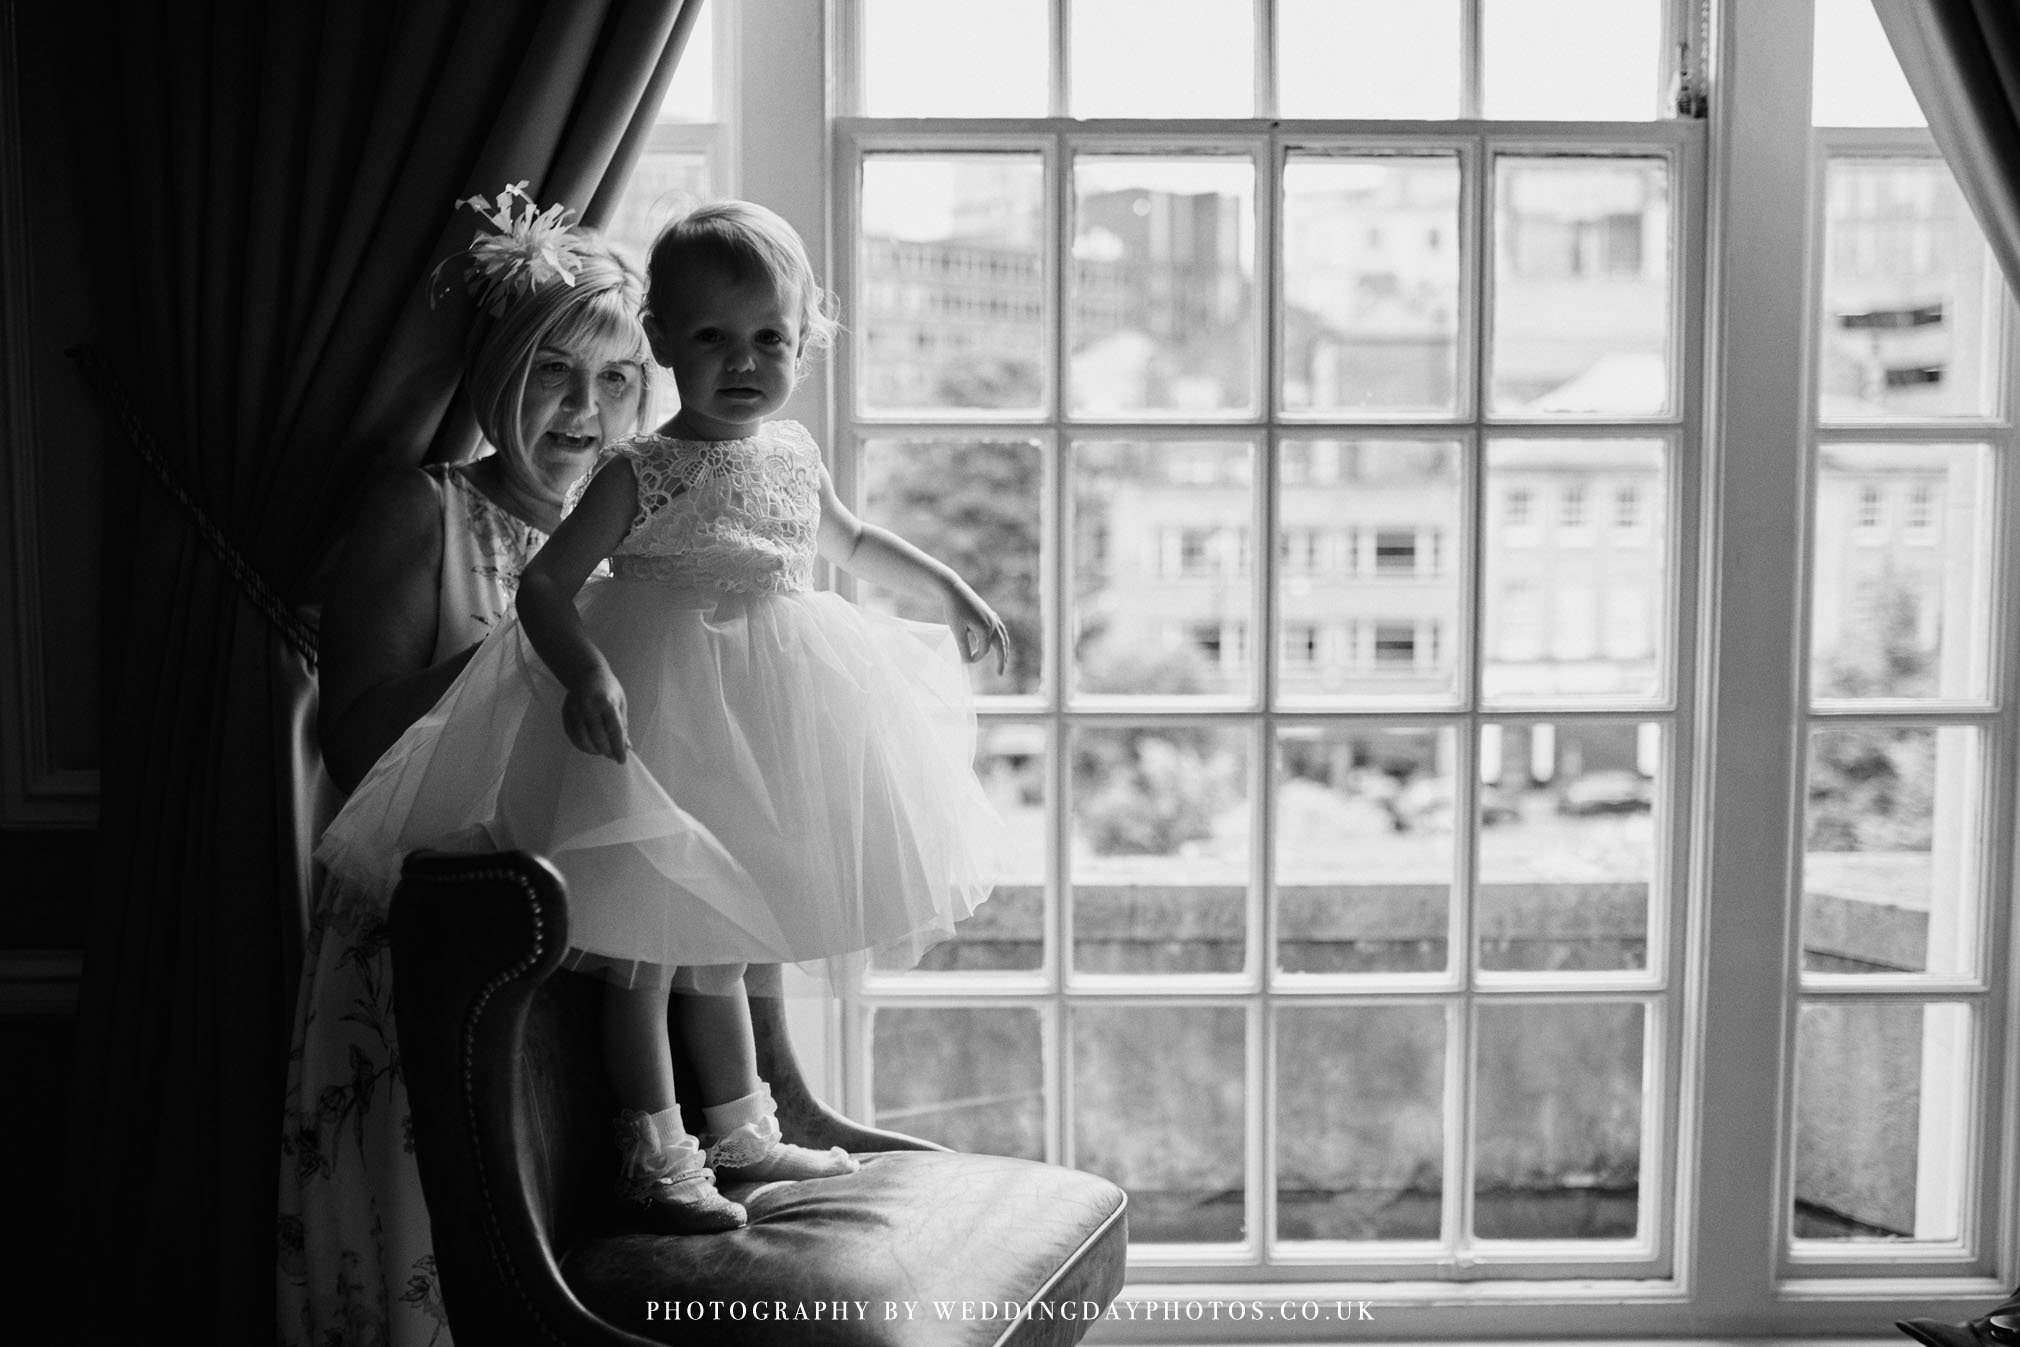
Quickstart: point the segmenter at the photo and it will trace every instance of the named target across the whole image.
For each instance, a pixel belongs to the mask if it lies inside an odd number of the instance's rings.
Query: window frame
[[[1698,398],[1682,375],[1696,349],[1703,255],[1696,234],[1705,128],[1693,121],[1581,125],[1575,137],[1555,123],[1360,123],[991,119],[893,121],[833,116],[831,285],[845,300],[860,287],[846,222],[857,218],[861,162],[883,152],[1019,152],[1043,157],[1043,266],[1054,316],[1047,392],[1035,412],[895,411],[856,405],[857,355],[845,341],[836,351],[830,460],[845,500],[858,488],[853,441],[901,433],[1036,440],[1047,457],[1047,529],[1071,511],[1061,454],[1073,438],[1246,439],[1257,456],[1249,551],[1277,534],[1274,438],[1325,435],[1446,439],[1461,446],[1461,508],[1468,521],[1482,517],[1487,442],[1539,438],[1660,440],[1665,446],[1664,499],[1669,548],[1662,602],[1679,649],[1666,652],[1675,685],[1594,708],[1483,702],[1476,685],[1447,703],[1344,711],[1270,706],[1262,696],[1282,657],[1278,641],[1251,641],[1248,690],[1236,697],[1171,703],[1066,699],[1068,614],[1048,606],[1045,692],[993,702],[984,711],[1042,720],[1052,728],[1051,836],[1069,836],[1065,748],[1074,727],[1143,722],[1236,726],[1247,739],[1250,777],[1273,764],[1277,728],[1313,723],[1452,726],[1460,744],[1457,777],[1468,781],[1481,725],[1657,718],[1668,746],[1659,792],[1677,801],[1688,770],[1691,620],[1677,593],[1689,591],[1696,473],[1685,447],[1700,437]],[[1242,411],[1076,418],[1066,404],[1069,293],[1060,260],[1071,255],[1072,162],[1076,153],[1169,153],[1246,154],[1253,165],[1258,305],[1255,404]],[[1451,153],[1461,168],[1459,361],[1472,372],[1450,412],[1343,415],[1274,409],[1283,335],[1280,295],[1266,283],[1281,239],[1274,205],[1287,161],[1299,151]],[[1485,226],[1494,159],[1567,154],[1661,159],[1667,166],[1672,257],[1669,409],[1645,415],[1551,417],[1490,414],[1485,389],[1494,240]],[[1604,1284],[1578,1296],[1660,1295],[1672,1248],[1674,1161],[1682,998],[1675,961],[1685,886],[1681,848],[1659,843],[1648,896],[1648,969],[1582,978],[1574,989],[1466,973],[1469,925],[1452,928],[1467,949],[1448,972],[1451,1013],[1466,1022],[1471,1004],[1550,998],[1629,1000],[1644,1006],[1644,1144],[1638,1237],[1593,1243],[1507,1241],[1439,1263],[1441,1278],[1461,1284],[1540,1274]],[[912,1005],[917,998],[1004,997],[1044,1005],[1046,1071],[1052,1084],[1048,1154],[1070,1164],[1071,1081],[1059,1054],[1066,1009],[1077,1002],[1191,1005],[1201,995],[1248,1008],[1247,1175],[1271,1173],[1270,1005],[1323,1004],[1353,991],[1267,979],[1258,963],[1275,917],[1260,846],[1250,863],[1261,910],[1249,912],[1247,971],[1238,975],[1178,975],[1163,981],[1069,973],[1060,966],[1072,919],[1072,882],[1047,876],[1048,947],[1042,969],[1028,975],[913,976],[902,987],[881,983],[862,1003]],[[1420,1264],[1385,1245],[1374,1254],[1334,1242],[1274,1253],[1273,1188],[1249,1185],[1249,1248],[1161,1245],[1132,1248],[1132,1272],[1187,1281],[1236,1273],[1279,1282],[1311,1276],[1397,1276]],[[1485,547],[1469,542],[1444,564],[1463,568],[1458,660],[1470,668]],[[847,1106],[869,1107],[868,1037],[859,1008],[847,1016],[842,1041]],[[1460,1110],[1471,1028],[1452,1037],[1446,1096]],[[1249,566],[1262,590],[1253,612],[1277,626],[1274,567]],[[1269,805],[1252,791],[1252,836],[1269,837]],[[1453,1211],[1472,1196],[1455,1165],[1446,1178]],[[1040,564],[1052,594],[1064,559],[1049,546]],[[1452,901],[1463,904],[1472,860],[1461,859]],[[1431,638],[1413,622],[1411,667]],[[1386,584],[1416,581],[1416,571],[1378,575]]]
[[[2014,920],[2016,757],[2020,757],[2020,663],[2009,649],[2020,625],[2010,612],[2020,589],[2020,550],[1996,521],[2020,516],[2020,311],[1988,253],[1981,340],[1997,361],[1983,411],[1926,416],[1831,418],[1823,412],[1817,369],[1828,274],[1826,178],[1833,162],[1944,162],[1928,129],[1816,126],[1808,137],[1804,285],[1805,347],[1803,537],[1797,674],[1802,685],[1795,785],[1803,790],[1808,741],[1816,731],[1847,727],[1964,728],[1977,733],[1970,771],[1978,786],[1973,853],[1973,969],[1959,974],[1849,974],[1806,971],[1800,965],[1803,850],[1800,800],[1791,834],[1793,964],[1786,1007],[1787,1113],[1783,1133],[1777,1243],[1781,1286],[1789,1297],[1825,1298],[1848,1282],[1907,1268],[1962,1277],[2013,1263],[2020,1240],[2012,1178],[2020,1107],[1983,1107],[1963,1121],[1959,1234],[1954,1240],[1876,1241],[1796,1239],[1793,1232],[1796,1023],[1806,1005],[1968,1005],[1976,1028],[1963,1093],[1972,1102],[2012,1098],[2015,991],[1999,987],[1998,967],[2013,968],[2020,931]],[[1824,445],[1982,444],[1988,447],[1989,499],[1975,502],[1993,554],[1986,563],[1989,614],[1983,696],[1854,702],[1816,697],[1811,689],[1810,622],[1816,563],[1807,546],[1819,500]],[[1877,544],[1910,534],[1904,491],[1862,484],[1852,532],[1857,544]],[[1877,492],[1877,518],[1869,530],[1865,518],[1866,490]]]
[[[1675,1131],[1662,1160],[1674,1168],[1674,1261],[1665,1277],[1580,1282],[1370,1282],[1318,1275],[1266,1285],[1215,1277],[1213,1268],[1134,1268],[1123,1299],[1248,1302],[1260,1294],[1376,1298],[1383,1337],[1428,1338],[1474,1333],[1491,1306],[1496,1335],[1867,1334],[1881,1317],[1967,1318],[2008,1290],[2020,1265],[2020,1111],[2009,1099],[2019,1043],[2020,960],[2010,903],[1986,903],[1982,1106],[1980,1194],[1970,1257],[1926,1260],[1898,1247],[1838,1268],[1788,1259],[1784,1225],[1788,1187],[1789,1078],[1797,990],[1800,776],[1802,650],[1764,671],[1758,641],[1789,642],[1803,615],[1810,561],[1791,517],[1807,518],[1813,297],[1808,0],[1768,6],[1713,0],[1707,28],[1745,61],[1714,57],[1702,284],[1682,285],[1693,328],[1706,338],[1700,359],[1675,362],[1705,393],[1702,470],[1694,483],[1673,475],[1666,510],[1701,550],[1696,601],[1677,613],[1674,628],[1696,659],[1680,670],[1675,715],[1688,718],[1694,772],[1668,781],[1688,794],[1677,851],[1691,882],[1672,909],[1689,955],[1677,993],[1676,1058],[1696,1065],[1680,1077]],[[825,77],[825,47],[792,38],[768,49],[794,59],[762,66],[743,107],[802,137],[790,153],[782,131],[745,146],[745,189],[777,205],[840,264],[825,224],[849,214],[819,191],[848,182],[837,118],[808,155],[804,97],[787,117],[755,90]],[[849,1097],[855,1049],[838,1010],[798,1007],[794,1023],[830,1093]],[[1224,1317],[1214,1324],[1113,1320],[1101,1330],[1109,1341],[1207,1341],[1243,1336]],[[1995,894],[2011,891],[2014,792],[2006,785],[1988,803]],[[794,411],[832,446],[839,413],[824,373]],[[774,0],[766,7],[812,25],[847,24],[848,0]],[[2014,738],[2014,660],[1994,671],[1997,734]],[[2002,466],[1996,505],[2004,518],[2020,518],[2020,473]],[[1318,1338],[1329,1327],[1274,1324],[1257,1332],[1277,1340]],[[1066,1101],[1048,1095],[1047,1135],[1056,1139]],[[1054,1025],[1044,1041],[1048,1071],[1059,1046]],[[2009,546],[1997,574],[2009,583],[2015,566]],[[1259,660],[1276,659],[1275,642],[1260,642]],[[1757,452],[1760,445],[1794,447],[1795,454]],[[2010,784],[2010,761],[1993,779]]]

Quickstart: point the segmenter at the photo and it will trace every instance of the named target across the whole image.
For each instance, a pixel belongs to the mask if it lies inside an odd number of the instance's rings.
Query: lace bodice
[[[681,580],[729,591],[757,593],[797,592],[811,589],[820,510],[821,453],[808,431],[796,421],[768,422],[754,437],[707,442],[648,435],[613,447],[631,460],[637,483],[638,509],[626,538],[611,558],[612,574],[621,577]]]

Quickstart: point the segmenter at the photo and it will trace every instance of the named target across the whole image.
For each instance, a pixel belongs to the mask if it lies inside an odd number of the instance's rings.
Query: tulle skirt
[[[568,882],[570,962],[625,985],[668,979],[673,968],[796,962],[829,979],[852,974],[868,959],[913,961],[984,900],[1008,856],[1007,834],[974,774],[975,720],[967,676],[946,628],[874,614],[828,592],[750,595],[632,577],[591,581],[577,602],[585,626],[625,690],[631,752],[623,765],[576,750],[562,733],[562,690],[512,619],[490,636],[443,698],[370,772],[325,834],[317,857],[363,892],[389,893],[403,855],[414,849],[524,848],[553,860]]]

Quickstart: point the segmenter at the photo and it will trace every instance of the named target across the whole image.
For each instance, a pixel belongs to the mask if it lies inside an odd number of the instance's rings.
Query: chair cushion
[[[863,1155],[859,1173],[818,1180],[726,1188],[750,1211],[749,1228],[726,1234],[674,1237],[622,1232],[588,1238],[562,1257],[563,1277],[586,1309],[649,1340],[733,1344],[819,1344],[823,1347],[956,1347],[1003,1342],[1014,1327],[1017,1342],[1071,1342],[1121,1285],[1126,1250],[1125,1195],[1108,1181],[1066,1168],[1009,1158],[948,1152],[888,1152]]]

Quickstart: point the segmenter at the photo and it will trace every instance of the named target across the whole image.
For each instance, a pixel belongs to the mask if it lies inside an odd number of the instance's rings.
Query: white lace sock
[[[667,1234],[709,1233],[743,1228],[748,1220],[743,1207],[718,1193],[698,1140],[685,1131],[677,1107],[653,1113],[630,1109],[619,1112],[615,1135],[621,1158],[616,1191],[630,1212],[650,1229]]]
[[[839,1147],[817,1150],[783,1142],[776,1117],[776,1106],[768,1085],[761,1082],[755,1092],[736,1100],[703,1109],[706,1132],[702,1140],[707,1149],[708,1162],[725,1180],[762,1182],[830,1177],[855,1172],[860,1166],[855,1159]]]

